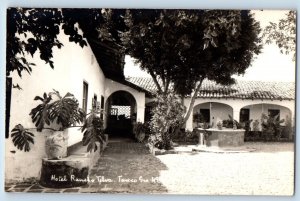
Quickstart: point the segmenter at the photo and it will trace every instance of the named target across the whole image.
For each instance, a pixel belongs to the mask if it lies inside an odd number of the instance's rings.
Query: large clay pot
[[[63,131],[57,131],[55,132],[46,138],[45,146],[48,159],[60,159],[67,156],[68,137],[64,133]]]

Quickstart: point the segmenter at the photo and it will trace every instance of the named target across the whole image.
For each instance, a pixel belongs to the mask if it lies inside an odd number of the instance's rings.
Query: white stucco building
[[[290,118],[293,126],[295,121],[295,83],[291,82],[274,82],[252,81],[247,81],[237,80],[235,85],[227,86],[223,86],[208,80],[204,80],[199,93],[196,99],[193,110],[193,115],[190,115],[185,128],[192,131],[196,124],[193,118],[194,114],[201,113],[207,123],[212,124],[212,121],[217,122],[228,119],[228,115],[230,115],[239,122],[247,121],[251,119],[260,121],[262,113],[273,116],[278,115],[280,119]],[[127,80],[142,87],[150,92],[154,92],[156,89],[155,85],[151,78],[141,77],[128,77]],[[184,101],[185,106],[188,108],[190,101],[190,97],[186,97]],[[146,103],[151,102],[151,99],[146,99]]]
[[[24,72],[21,77],[15,72],[8,77],[7,99],[7,103],[6,128],[5,175],[6,181],[15,180],[26,180],[32,178],[38,178],[41,170],[41,159],[46,157],[45,150],[45,140],[51,131],[44,129],[43,132],[37,132],[29,114],[32,108],[36,107],[39,103],[33,100],[35,96],[41,96],[44,92],[48,93],[55,89],[63,96],[68,92],[72,93],[79,101],[79,106],[88,112],[92,107],[94,102],[107,111],[103,118],[105,126],[108,130],[115,127],[125,131],[131,129],[131,123],[132,119],[144,122],[145,96],[148,92],[124,79],[123,71],[124,57],[115,50],[103,43],[99,44],[91,39],[87,41],[89,45],[82,48],[77,44],[69,42],[68,36],[61,33],[57,37],[64,45],[61,49],[55,48],[53,50],[54,69],[40,59],[37,53],[31,58],[28,54],[28,59],[35,63],[35,67],[30,75]],[[16,124],[21,124],[26,128],[30,128],[35,136],[35,143],[31,148],[30,152],[19,151],[13,144],[10,133]],[[70,128],[65,131],[69,136],[68,143],[69,147],[75,146],[81,143],[83,135],[78,128]],[[109,114],[110,110],[115,111],[121,107],[126,108],[122,113]],[[119,120],[113,117],[122,116],[126,117]],[[20,90],[15,86],[20,86]]]
[[[152,101],[150,95],[155,89],[154,84],[150,78],[131,77],[126,79],[123,74],[124,56],[120,55],[117,47],[107,43],[101,43],[92,39],[87,39],[88,45],[82,48],[74,43],[70,43],[67,36],[59,33],[58,39],[65,45],[60,49],[54,48],[53,52],[54,70],[39,59],[39,55],[35,54],[32,60],[36,65],[30,75],[25,73],[20,77],[16,72],[9,77],[11,88],[7,89],[12,96],[7,97],[10,101],[10,107],[8,108],[6,142],[5,160],[6,164],[5,173],[6,181],[15,180],[26,180],[39,177],[41,166],[41,159],[46,156],[44,145],[45,137],[51,132],[45,129],[41,134],[33,130],[35,137],[35,142],[30,152],[24,152],[17,149],[13,144],[9,133],[15,125],[20,124],[27,128],[34,128],[29,112],[39,103],[33,100],[35,96],[50,92],[54,89],[59,91],[63,96],[69,91],[78,99],[80,107],[87,111],[92,108],[92,103],[96,102],[106,112],[103,118],[106,131],[112,135],[116,133],[124,137],[130,137],[133,121],[144,122],[148,104]],[[205,81],[196,100],[193,113],[203,113],[208,122],[221,119],[227,119],[229,114],[238,121],[249,119],[260,119],[261,113],[280,114],[280,119],[290,115],[294,125],[295,115],[295,83],[283,83],[279,82],[273,83],[240,81],[229,87],[224,87],[209,81]],[[68,146],[71,147],[81,143],[82,133],[76,128],[66,130],[69,136]],[[186,124],[186,129],[191,130],[195,127],[192,114]],[[188,107],[190,97],[186,97],[184,103]],[[22,89],[15,88],[18,84]]]

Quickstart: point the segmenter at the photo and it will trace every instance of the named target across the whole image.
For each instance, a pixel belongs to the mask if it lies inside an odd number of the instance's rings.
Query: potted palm
[[[78,100],[70,93],[66,93],[66,96],[61,96],[59,92],[55,90],[52,92],[43,94],[43,96],[36,96],[33,100],[42,102],[31,110],[30,114],[32,121],[35,125],[35,128],[25,128],[20,124],[16,125],[12,130],[12,141],[17,148],[26,152],[30,151],[30,144],[34,144],[34,134],[29,131],[34,129],[38,132],[42,132],[46,129],[53,131],[51,135],[47,137],[45,144],[47,157],[50,159],[59,159],[67,156],[67,144],[68,136],[65,132],[66,129],[72,127],[79,127],[83,133],[83,145],[87,146],[88,151],[97,151],[97,142],[104,143],[105,139],[103,127],[103,123],[100,117],[100,111],[92,110],[89,114],[85,114],[81,108],[79,108]]]

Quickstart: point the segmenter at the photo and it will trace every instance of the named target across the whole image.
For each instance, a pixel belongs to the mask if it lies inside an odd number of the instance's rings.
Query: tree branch
[[[163,92],[162,91],[161,86],[160,86],[156,77],[154,73],[151,69],[148,69],[149,72],[157,88],[159,93]]]
[[[170,79],[166,79],[165,88],[164,92],[165,91],[166,94],[168,92],[170,81]]]

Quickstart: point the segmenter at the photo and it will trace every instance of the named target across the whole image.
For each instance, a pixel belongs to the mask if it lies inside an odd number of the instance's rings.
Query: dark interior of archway
[[[110,135],[112,137],[128,137],[132,138],[133,136],[133,131],[132,133],[133,126],[133,122],[136,121],[136,102],[134,98],[130,93],[123,91],[119,91],[114,93],[108,98],[107,103],[108,103],[107,108],[107,122],[106,133]]]

